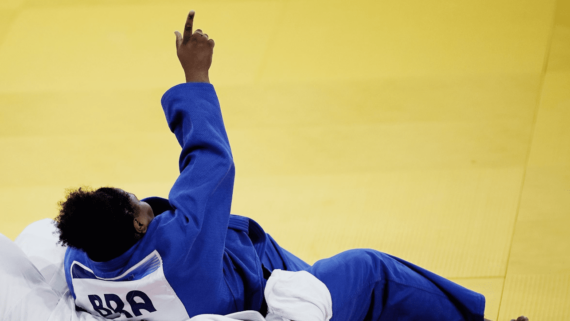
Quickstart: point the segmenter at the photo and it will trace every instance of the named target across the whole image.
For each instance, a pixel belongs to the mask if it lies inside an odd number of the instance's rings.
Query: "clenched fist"
[[[184,70],[186,78],[186,82],[202,82],[209,83],[209,76],[208,72],[212,62],[213,49],[215,44],[213,39],[209,39],[208,35],[204,33],[199,29],[197,29],[192,33],[193,23],[195,12],[190,10],[185,26],[183,36],[179,32],[175,30],[176,40],[177,55]]]

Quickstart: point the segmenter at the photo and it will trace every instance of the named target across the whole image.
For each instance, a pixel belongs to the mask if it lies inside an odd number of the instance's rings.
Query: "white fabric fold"
[[[59,238],[56,227],[52,219],[47,218],[32,223],[23,230],[14,242],[26,255],[43,276],[52,289],[61,296],[68,290],[63,265],[66,248],[58,244]]]
[[[332,299],[329,291],[325,284],[309,273],[305,271],[291,272],[293,271],[274,270],[271,276],[268,280],[265,290],[265,296],[268,307],[268,314],[265,321],[329,321],[332,317]]]
[[[262,315],[256,311],[243,311],[224,316],[207,314],[195,316],[187,321],[234,321],[238,320],[243,321],[265,321]]]
[[[8,238],[0,233],[0,320],[13,320],[24,321],[31,320],[38,321],[47,320],[51,312],[56,306],[59,298],[56,292],[51,289],[41,274],[22,251]]]

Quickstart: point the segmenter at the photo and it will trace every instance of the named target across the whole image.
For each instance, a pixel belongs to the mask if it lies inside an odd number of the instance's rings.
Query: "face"
[[[127,192],[135,209],[135,217],[133,221],[136,230],[140,233],[146,233],[148,227],[150,223],[155,217],[154,213],[151,207],[148,203],[141,201],[133,194]]]

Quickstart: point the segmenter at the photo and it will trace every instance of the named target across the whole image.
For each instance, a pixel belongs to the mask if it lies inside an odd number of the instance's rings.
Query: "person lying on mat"
[[[283,248],[252,219],[230,214],[235,172],[234,162],[216,93],[209,81],[209,74],[215,42],[200,29],[192,30],[195,14],[192,10],[187,17],[183,34],[176,32],[176,51],[186,77],[186,82],[172,87],[163,95],[161,102],[168,125],[181,146],[179,162],[180,175],[170,191],[168,200],[155,197],[140,199],[134,194],[115,187],[103,187],[95,190],[80,188],[69,192],[56,219],[62,244],[69,246],[64,260],[67,284],[77,306],[93,314],[115,319],[182,320],[201,314],[215,314],[224,315],[239,311],[253,310],[267,316],[267,320],[398,320],[483,320],[485,301],[483,296],[404,260],[370,249],[354,249],[320,261],[311,266]],[[318,292],[313,303],[309,298],[304,306],[271,303],[272,297],[302,295],[310,291]]]
[[[59,246],[54,231],[55,227],[51,219],[45,219],[30,224],[13,242],[0,233],[0,286],[0,320],[37,321],[102,321],[108,319],[77,310],[65,283],[63,267],[63,256],[66,247]],[[266,321],[257,311],[244,311],[225,316],[217,315],[200,315],[187,321]],[[529,321],[521,317],[516,321]]]

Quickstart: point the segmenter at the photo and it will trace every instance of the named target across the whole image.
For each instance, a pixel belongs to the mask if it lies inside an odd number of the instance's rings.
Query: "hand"
[[[184,30],[184,35],[182,36],[179,31],[175,31],[176,41],[177,55],[184,70],[186,78],[186,82],[202,82],[209,83],[209,79],[208,72],[212,62],[213,49],[215,44],[213,39],[209,39],[208,35],[203,33],[202,30],[198,29],[192,34],[193,20],[196,13],[192,10],[188,15]]]

